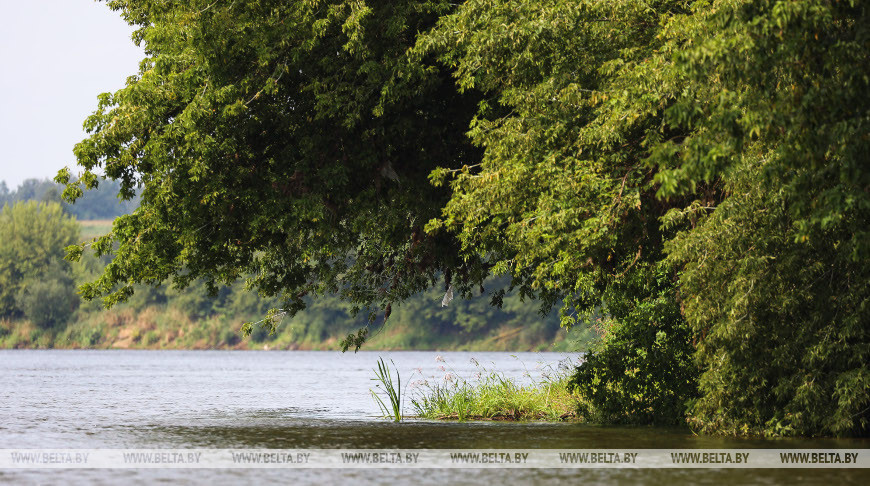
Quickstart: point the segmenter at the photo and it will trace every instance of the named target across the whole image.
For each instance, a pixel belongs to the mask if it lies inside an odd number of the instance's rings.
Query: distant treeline
[[[368,323],[367,316],[354,313],[350,305],[331,295],[309,299],[307,309],[279,321],[276,333],[270,335],[266,327],[256,326],[249,339],[242,339],[239,330],[243,322],[261,320],[271,308],[280,307],[279,300],[260,297],[241,282],[219,288],[217,294],[209,294],[204,282],[197,280],[185,289],[139,285],[130,300],[107,311],[98,300],[84,303],[76,292],[78,285],[96,280],[111,257],[96,258],[89,250],[78,264],[63,260],[64,248],[81,240],[80,227],[74,215],[91,204],[60,207],[53,183],[29,180],[13,193],[3,190],[4,205],[0,205],[0,313],[0,348],[137,348],[192,349],[219,348],[338,349],[340,338]],[[591,331],[580,326],[569,334],[560,328],[557,311],[541,317],[537,302],[524,302],[516,295],[506,295],[500,308],[492,307],[487,293],[469,300],[456,298],[446,307],[440,306],[444,290],[435,289],[416,295],[395,308],[387,326],[381,320],[370,324],[369,349],[560,350],[584,349],[591,338]],[[96,212],[99,208],[93,205],[92,217],[109,218],[118,213]],[[111,184],[104,184],[96,196],[114,193]]]
[[[59,202],[65,211],[80,220],[88,220],[111,219],[123,214],[129,214],[139,205],[138,197],[128,201],[118,199],[120,184],[112,180],[101,180],[98,188],[85,192],[84,196],[78,199],[74,205],[62,201],[61,196],[64,186],[47,179],[37,179],[33,178],[26,180],[15,189],[10,190],[5,181],[0,181],[0,206],[21,201]]]

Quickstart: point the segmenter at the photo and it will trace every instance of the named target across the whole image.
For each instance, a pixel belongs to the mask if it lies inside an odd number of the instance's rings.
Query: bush
[[[224,343],[228,346],[234,346],[240,342],[240,337],[238,332],[230,328],[224,328],[220,334],[220,342]]]
[[[155,331],[151,330],[146,333],[143,339],[143,344],[146,346],[150,346],[155,344],[159,342],[160,338],[159,334]]]
[[[581,396],[578,413],[588,421],[601,423],[647,425],[671,425],[684,424],[686,413],[692,399],[696,397],[698,369],[693,362],[694,348],[691,343],[691,328],[680,315],[680,310],[673,291],[664,284],[664,276],[658,276],[659,288],[645,298],[634,301],[610,301],[609,316],[600,320],[598,324],[603,333],[603,339],[595,345],[570,380],[569,387]],[[635,277],[637,283],[657,283],[648,272],[640,272]]]
[[[88,328],[83,330],[80,336],[79,341],[82,347],[89,348],[94,346],[99,343],[102,337],[102,327],[98,328]]]
[[[870,431],[870,285],[870,260],[858,256],[847,244],[858,226],[868,228],[868,220],[855,213],[844,212],[840,219],[802,238],[788,209],[794,200],[748,182],[735,188],[740,197],[732,197],[690,234],[674,241],[671,255],[685,265],[681,278],[681,292],[698,297],[685,300],[684,314],[699,338],[697,360],[704,369],[699,381],[700,397],[691,410],[690,423],[698,432],[774,436],[811,435],[866,436]],[[749,166],[743,174],[752,174]]]
[[[63,274],[49,275],[45,279],[32,278],[25,281],[16,295],[16,306],[24,313],[25,317],[38,326],[44,328],[50,328],[65,324],[77,307],[80,299],[76,293],[74,284],[68,276]]]

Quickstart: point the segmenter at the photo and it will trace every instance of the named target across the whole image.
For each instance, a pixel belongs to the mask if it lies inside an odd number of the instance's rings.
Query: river
[[[579,358],[577,354],[551,353],[439,352],[380,352],[252,351],[0,350],[0,449],[225,449],[232,448],[293,449],[373,448],[552,449],[776,448],[869,449],[870,441],[858,439],[815,439],[763,440],[695,436],[685,429],[601,427],[572,423],[445,422],[412,420],[396,425],[379,417],[378,409],[369,392],[378,356],[394,362],[405,383],[439,382],[448,374],[472,380],[479,369],[473,362],[523,382],[538,380]],[[335,484],[347,481],[356,484],[483,484],[495,481],[508,484],[551,484],[561,482],[636,484],[806,483],[810,484],[869,483],[866,470],[762,470],[740,469],[613,470],[517,469],[513,470],[453,469],[404,470],[322,469],[279,470],[191,469],[9,469],[0,471],[0,482],[48,483],[81,482],[101,484],[170,482],[228,484],[257,479],[299,484]]]

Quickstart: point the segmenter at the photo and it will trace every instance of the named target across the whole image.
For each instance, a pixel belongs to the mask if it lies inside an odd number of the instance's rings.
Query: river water
[[[405,383],[442,382],[447,375],[473,380],[481,365],[523,382],[540,380],[577,360],[578,355],[558,353],[436,352],[367,352],[351,353],[303,351],[158,351],[0,350],[0,449],[114,449],[345,448],[516,449],[819,448],[870,449],[870,441],[857,439],[785,440],[734,439],[696,436],[683,429],[601,427],[567,423],[444,422],[413,420],[395,424],[382,419],[369,392],[378,357],[393,361]],[[340,469],[275,470],[194,469],[0,470],[0,482],[46,483],[73,482],[106,484],[154,482],[232,484],[253,479],[309,484],[334,484],[347,481],[356,484],[478,484],[496,481],[507,484],[547,484],[569,482],[613,484],[779,484],[784,483],[833,484],[845,483],[870,484],[870,474],[862,470],[750,470],[735,469],[635,470],[478,469],[384,470]]]

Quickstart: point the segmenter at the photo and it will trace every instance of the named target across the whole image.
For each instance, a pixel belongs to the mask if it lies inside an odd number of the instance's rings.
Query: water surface
[[[579,355],[558,353],[426,352],[371,352],[349,353],[301,351],[134,351],[0,350],[0,448],[488,448],[611,449],[812,447],[817,448],[870,448],[867,440],[753,440],[695,436],[683,429],[599,427],[564,423],[445,422],[413,420],[398,425],[382,419],[369,392],[378,356],[395,362],[405,383],[443,383],[446,375],[473,380],[481,365],[523,382],[539,381],[558,371],[560,364],[575,362]],[[764,484],[791,483],[865,482],[870,478],[864,471],[839,470],[523,470],[403,470],[166,470],[63,470],[0,471],[0,480],[40,483],[62,480],[112,484],[119,480],[147,484],[156,481],[230,483],[254,479],[320,484],[349,480],[364,484],[479,484],[496,480],[512,484],[552,484],[555,480],[635,484],[714,483],[731,482]]]

